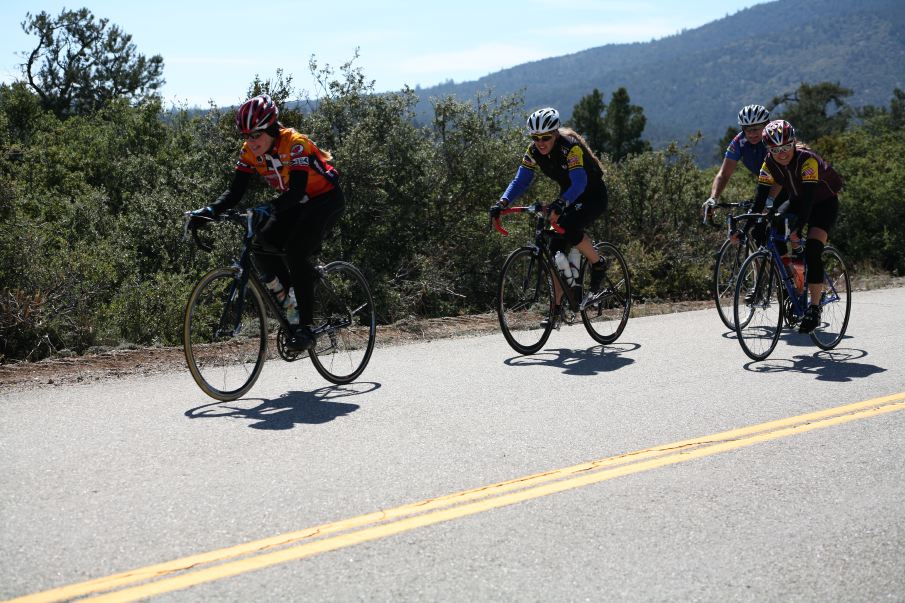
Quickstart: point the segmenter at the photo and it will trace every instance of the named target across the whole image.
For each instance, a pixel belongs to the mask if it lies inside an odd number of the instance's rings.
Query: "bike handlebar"
[[[218,214],[211,216],[203,216],[193,215],[192,211],[184,212],[184,231],[183,240],[188,240],[188,231],[191,231],[193,240],[198,247],[204,251],[209,252],[213,249],[212,245],[203,241],[198,234],[198,227],[189,227],[193,218],[203,221],[199,226],[204,226],[209,223],[218,222],[230,222],[238,225],[250,227],[249,221],[257,208],[252,208],[244,211],[239,211],[234,209],[230,209]],[[259,206],[263,208],[267,206]]]
[[[712,212],[717,208],[728,208],[739,207],[747,209],[753,206],[754,201],[750,199],[738,202],[719,202],[712,199],[707,199],[702,205],[703,217],[702,225],[712,224]]]
[[[566,231],[557,223],[558,219],[555,215],[551,215],[549,207],[540,203],[536,203],[528,206],[511,207],[501,210],[499,217],[494,217],[492,221],[494,228],[504,236],[508,236],[509,232],[502,227],[500,219],[501,216],[514,213],[527,213],[537,215],[550,215],[549,223],[555,233],[562,234]]]

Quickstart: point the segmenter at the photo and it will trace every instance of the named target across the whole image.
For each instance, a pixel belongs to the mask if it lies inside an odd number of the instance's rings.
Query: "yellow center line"
[[[170,592],[412,530],[623,476],[724,452],[809,431],[905,409],[905,392],[897,394],[777,420],[601,459],[405,505],[390,509],[158,564],[25,596],[12,601],[59,601],[102,592],[250,554],[247,558],[189,572],[92,598],[97,601],[109,600],[130,601]]]

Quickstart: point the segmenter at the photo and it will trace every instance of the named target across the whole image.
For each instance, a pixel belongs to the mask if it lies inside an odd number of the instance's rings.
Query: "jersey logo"
[[[801,172],[802,181],[807,182],[816,182],[818,179],[818,165],[816,159],[810,157],[804,163]]]

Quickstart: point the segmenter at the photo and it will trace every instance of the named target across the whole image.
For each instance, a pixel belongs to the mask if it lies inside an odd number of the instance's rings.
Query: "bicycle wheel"
[[[841,254],[832,246],[826,246],[823,251],[822,256],[825,271],[824,282],[825,290],[820,303],[821,307],[821,321],[817,328],[810,334],[812,341],[820,348],[826,350],[834,348],[842,339],[846,331],[849,320],[851,305],[851,294],[849,274]]]
[[[768,251],[762,251],[751,255],[743,262],[738,275],[733,302],[735,329],[740,344],[744,352],[754,360],[762,360],[768,357],[775,347],[780,337],[783,319],[783,284],[778,271]]]
[[[582,275],[583,291],[588,292],[581,303],[581,317],[587,331],[595,341],[605,344],[613,343],[621,334],[627,323],[631,308],[631,288],[629,272],[624,258],[615,246],[609,243],[600,243],[595,246],[599,255],[605,260],[607,268],[598,292],[594,293],[590,292],[591,268],[586,261]]]
[[[327,380],[336,384],[350,383],[361,374],[369,362],[376,341],[376,311],[368,283],[359,270],[351,264],[343,261],[335,261],[327,264],[315,284],[313,314],[313,331],[317,337],[316,344],[309,355],[318,373]]]
[[[513,349],[522,354],[534,354],[547,342],[553,327],[552,311],[554,304],[554,295],[551,270],[543,259],[533,248],[523,247],[512,252],[505,262],[501,271],[498,293],[497,308],[500,326],[505,339]],[[549,318],[544,325],[540,323]]]
[[[712,291],[718,314],[724,325],[730,329],[734,329],[733,310],[733,304],[736,280],[741,263],[755,250],[754,244],[750,239],[746,238],[745,242],[733,245],[732,241],[728,239],[724,242],[717,253],[713,276]]]
[[[245,394],[256,381],[264,365],[267,341],[266,310],[260,293],[253,282],[240,283],[236,268],[223,268],[211,271],[202,278],[191,293],[184,313],[183,345],[188,367],[196,383],[208,395],[220,401],[234,400]]]

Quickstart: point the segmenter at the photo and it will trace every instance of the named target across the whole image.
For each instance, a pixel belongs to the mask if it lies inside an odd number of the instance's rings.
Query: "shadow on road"
[[[601,373],[614,371],[634,363],[634,359],[626,357],[625,354],[638,350],[641,346],[636,343],[618,343],[605,346],[601,345],[585,350],[577,350],[569,348],[548,349],[530,356],[517,356],[504,361],[506,365],[515,367],[534,366],[547,366],[562,369],[565,374],[591,376]]]
[[[887,369],[871,364],[854,362],[867,356],[867,351],[851,348],[837,348],[829,351],[819,351],[811,355],[798,355],[789,360],[768,360],[760,362],[751,362],[745,365],[746,370],[759,373],[796,372],[815,375],[817,380],[822,381],[847,382],[857,379],[864,378],[877,373],[885,372]]]
[[[298,424],[323,424],[360,409],[360,405],[335,401],[340,399],[369,393],[381,387],[377,382],[357,382],[350,384],[325,387],[309,392],[288,392],[275,399],[262,399],[248,398],[230,402],[216,402],[193,408],[184,413],[189,419],[208,418],[230,418],[251,421],[250,428],[265,430],[284,430],[291,429]]]

